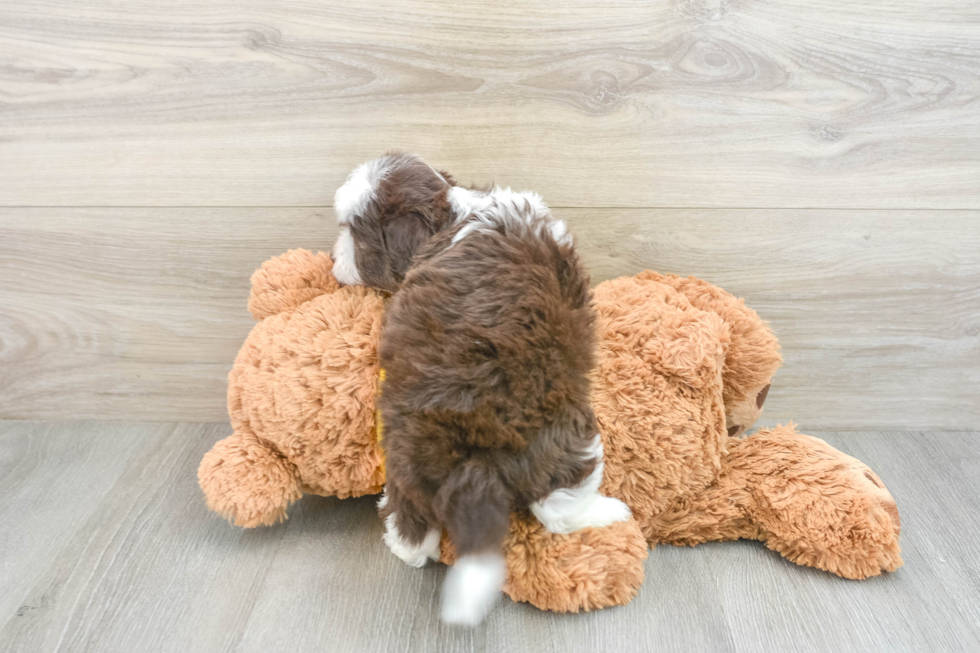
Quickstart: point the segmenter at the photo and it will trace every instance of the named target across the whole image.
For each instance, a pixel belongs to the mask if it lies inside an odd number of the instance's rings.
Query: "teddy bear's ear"
[[[768,324],[742,300],[707,282],[693,277],[684,278],[673,275],[663,275],[650,271],[639,273],[638,278],[652,280],[669,285],[682,294],[697,308],[719,315],[729,328],[731,340],[727,350],[723,376],[725,405],[730,428],[742,433],[758,418],[773,378],[782,361],[778,340]]]
[[[339,285],[332,273],[332,261],[327,253],[321,252],[314,253],[304,249],[295,249],[268,260],[251,276],[252,287],[248,303],[248,309],[257,320],[293,309],[303,303],[323,294],[333,292],[339,289]]]

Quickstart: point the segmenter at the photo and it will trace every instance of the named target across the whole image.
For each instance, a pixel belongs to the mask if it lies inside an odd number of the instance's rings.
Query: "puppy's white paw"
[[[589,527],[603,527],[613,523],[627,520],[632,516],[628,506],[620,500],[595,493],[574,496],[567,490],[557,490],[544,501],[532,504],[531,509],[534,514],[550,533],[567,534]]]
[[[407,564],[414,567],[422,567],[430,560],[438,561],[440,554],[440,544],[441,534],[439,530],[435,529],[429,531],[420,545],[414,546],[401,537],[395,524],[395,515],[391,514],[386,520],[383,540],[392,552],[396,556]]]
[[[631,511],[627,504],[615,498],[597,495],[585,511],[578,516],[578,520],[583,524],[574,530],[586,527],[604,527],[613,523],[626,521],[630,519],[632,515]]]

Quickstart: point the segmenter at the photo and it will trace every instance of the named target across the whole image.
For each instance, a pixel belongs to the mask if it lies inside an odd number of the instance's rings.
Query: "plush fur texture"
[[[632,520],[564,535],[548,533],[528,511],[512,512],[504,544],[507,578],[503,590],[513,599],[556,611],[589,610],[628,602],[640,587],[648,544],[686,544],[740,538],[758,539],[790,560],[850,578],[865,578],[901,567],[899,510],[881,480],[864,464],[786,425],[741,438],[728,437],[728,415],[737,415],[742,431],[752,425],[742,415],[758,415],[758,389],[770,384],[779,364],[778,344],[764,322],[739,300],[705,282],[649,272],[601,283],[595,290],[597,321],[597,367],[592,376],[591,399],[605,450],[603,491],[623,499],[633,511]],[[253,278],[252,311],[262,318],[247,339],[229,377],[229,407],[236,433],[215,445],[202,462],[198,476],[210,507],[241,526],[276,523],[300,493],[350,496],[381,491],[384,478],[374,419],[383,295],[366,289],[336,288],[328,256],[295,251],[267,262]],[[443,534],[442,561],[454,561],[453,546]]]
[[[448,249],[439,238],[422,250],[387,310],[379,355],[387,377],[380,403],[384,425],[384,446],[388,460],[389,510],[397,515],[400,529],[411,542],[419,542],[429,528],[445,525],[462,555],[500,548],[511,510],[545,498],[552,491],[578,484],[597,464],[588,451],[597,431],[589,400],[588,374],[593,364],[594,322],[587,279],[570,244],[560,245],[549,235],[542,237],[533,224],[518,220],[475,231]]]
[[[218,443],[205,457],[198,472],[210,508],[242,527],[273,524],[285,518],[287,507],[304,492],[349,497],[380,492],[384,484],[381,457],[372,434],[375,427],[374,408],[378,366],[377,346],[380,335],[384,299],[378,293],[359,287],[340,288],[331,273],[332,264],[327,255],[294,250],[267,262],[253,275],[249,309],[259,320],[241,349],[229,374],[228,407],[234,434]]]
[[[760,329],[758,315],[744,304],[744,300],[734,298],[722,289],[697,278],[662,275],[648,270],[636,275],[638,279],[655,281],[669,286],[680,293],[696,308],[704,312],[717,314],[724,321],[732,339],[740,345],[726,348],[723,370],[722,398],[725,408],[728,436],[740,435],[760,417],[771,379],[782,362],[776,337],[769,329]]]
[[[654,542],[685,545],[744,538],[759,540],[795,563],[829,571],[846,578],[861,579],[897,569],[902,563],[898,541],[901,523],[896,504],[878,477],[863,463],[836,450],[822,440],[797,433],[793,425],[762,430],[751,437],[734,440],[714,482],[697,491],[675,497],[646,526]]]
[[[602,492],[626,501],[649,543],[694,544],[708,540],[757,539],[799,564],[815,566],[849,578],[862,578],[901,566],[899,543],[900,523],[894,500],[870,469],[819,440],[797,434],[792,425],[761,432],[747,438],[729,437],[727,415],[735,415],[741,433],[761,414],[761,400],[781,361],[776,338],[743,302],[704,281],[648,272],[605,282],[595,290],[599,318],[599,363],[593,383],[593,406],[606,443],[606,473]]]

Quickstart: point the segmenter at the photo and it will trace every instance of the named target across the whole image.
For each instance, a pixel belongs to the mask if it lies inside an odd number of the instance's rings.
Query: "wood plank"
[[[0,5],[0,205],[319,206],[330,204],[333,190],[355,164],[393,147],[416,151],[465,180],[493,181],[538,189],[554,206],[980,208],[980,38],[980,9],[970,0],[877,3],[794,0],[738,3],[709,0],[646,3],[569,0],[560,11],[518,0],[501,0],[492,11],[468,11],[444,0],[389,0],[379,3],[270,3],[259,0],[93,2],[10,0]]]
[[[859,432],[813,434],[868,463],[886,482],[902,510],[904,568],[867,581],[850,581],[789,563],[756,542],[717,543],[692,548],[663,546],[651,551],[644,588],[629,606],[576,615],[545,613],[528,606],[502,600],[484,625],[474,630],[449,629],[438,623],[437,604],[445,569],[437,564],[414,570],[395,560],[380,541],[381,526],[371,497],[344,501],[307,496],[293,508],[289,522],[253,532],[234,529],[206,510],[195,480],[196,462],[213,441],[227,433],[227,426],[77,423],[0,425],[0,443],[22,438],[45,441],[28,466],[17,466],[18,483],[40,489],[36,495],[21,491],[4,509],[38,511],[34,528],[62,534],[62,548],[41,554],[21,546],[3,551],[0,582],[6,589],[11,572],[33,580],[23,604],[35,609],[16,611],[12,603],[0,611],[0,650],[13,652],[236,651],[376,651],[387,650],[548,652],[686,650],[749,651],[929,651],[976,650],[980,645],[980,570],[973,554],[980,527],[980,433]],[[41,485],[59,475],[104,492],[72,533],[58,529],[66,507],[86,504],[88,498],[42,491]],[[119,477],[110,478],[78,452],[98,450],[109,431],[138,446]]]
[[[89,522],[99,503],[105,498],[148,440],[158,438],[170,429],[162,425],[140,428],[124,424],[79,423],[66,427],[30,422],[0,422],[0,525],[0,588],[0,618],[49,608],[51,596],[42,596],[36,604],[24,599],[35,582],[38,570],[59,554],[68,540]]]
[[[646,269],[701,276],[742,297],[776,328],[786,357],[767,404],[766,423],[795,420],[805,428],[969,428],[980,418],[980,340],[980,212],[563,209],[556,212],[568,220],[596,282]],[[10,418],[86,418],[208,421],[225,419],[225,378],[236,352],[253,323],[246,310],[249,274],[265,259],[291,247],[328,248],[336,232],[330,209],[0,209],[0,416]]]
[[[439,601],[445,566],[433,566],[422,573],[390,555],[382,542],[382,526],[376,511],[377,496],[344,501],[311,497],[294,511],[274,562],[270,565],[262,593],[241,636],[239,651],[261,653],[269,651],[318,650],[328,643],[330,651],[338,653],[359,653],[363,651],[434,651],[457,652],[496,649],[488,646],[489,632],[447,627],[438,621]],[[509,621],[504,612],[495,621],[501,627]],[[287,606],[307,605],[305,609],[283,609]],[[492,621],[486,629],[495,629]]]
[[[58,210],[6,210],[0,218],[0,382],[0,417],[45,415],[62,419],[87,418],[170,420],[216,421],[226,419],[225,398],[227,373],[242,342],[254,323],[246,308],[251,274],[265,259],[293,247],[328,248],[336,231],[331,210],[287,209],[121,210]]]
[[[233,528],[207,510],[196,481],[196,467],[205,451],[231,429],[223,424],[169,425],[129,425],[127,437],[140,441],[139,453],[79,530],[53,558],[31,568],[35,580],[23,603],[31,609],[5,615],[0,640],[11,651],[227,651],[235,648],[284,529],[245,531]],[[80,433],[76,422],[56,425],[53,430],[82,438],[89,447],[102,437],[90,429]],[[101,486],[106,484],[95,467],[88,467],[86,482]],[[65,472],[79,464],[62,455]],[[72,503],[71,496],[55,499]]]

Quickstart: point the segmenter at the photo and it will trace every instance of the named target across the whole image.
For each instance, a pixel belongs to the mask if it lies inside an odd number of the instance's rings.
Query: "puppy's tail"
[[[512,503],[511,494],[495,469],[483,460],[473,458],[457,466],[440,489],[437,498],[436,506],[440,519],[447,529],[457,552],[457,561],[448,572],[444,586],[441,612],[442,620],[447,623],[473,626],[479,624],[490,610],[498,595],[505,579],[505,565],[502,553],[502,545],[508,529],[510,508]]]

